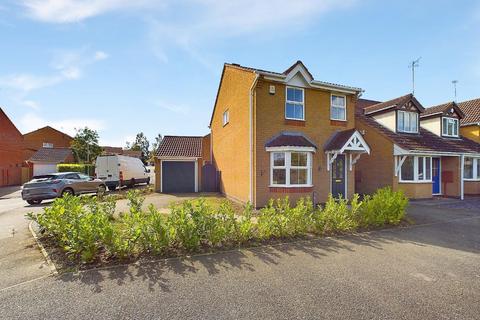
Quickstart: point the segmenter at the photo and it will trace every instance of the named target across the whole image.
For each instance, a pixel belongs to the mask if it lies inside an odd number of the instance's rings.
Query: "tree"
[[[163,139],[162,135],[160,134],[159,134],[155,137],[155,141],[152,145],[152,148],[150,154],[150,161],[153,162],[154,160],[155,155],[158,148],[158,147]]]
[[[145,135],[141,132],[136,135],[135,141],[131,144],[130,149],[131,150],[141,151],[141,160],[146,164],[149,158],[150,153],[149,148],[150,145],[148,140]]]
[[[98,144],[99,136],[97,131],[85,127],[81,129],[76,129],[76,135],[71,143],[71,147],[73,151],[75,157],[78,162],[85,163],[92,163],[96,158],[102,151],[101,147]]]

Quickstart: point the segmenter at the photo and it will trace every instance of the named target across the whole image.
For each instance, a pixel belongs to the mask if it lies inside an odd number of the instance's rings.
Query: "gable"
[[[22,139],[22,135],[20,132],[9,118],[4,111],[0,108],[0,142],[15,141],[21,141]]]

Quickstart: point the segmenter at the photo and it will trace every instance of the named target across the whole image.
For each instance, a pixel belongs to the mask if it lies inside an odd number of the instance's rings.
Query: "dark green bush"
[[[91,164],[58,164],[57,167],[57,171],[60,172],[77,172],[86,174],[90,176],[94,176],[95,172],[95,166]]]

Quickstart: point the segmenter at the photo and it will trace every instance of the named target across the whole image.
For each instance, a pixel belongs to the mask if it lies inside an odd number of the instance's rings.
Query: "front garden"
[[[271,200],[268,206],[257,211],[248,205],[240,209],[227,200],[214,205],[204,199],[188,200],[171,206],[169,214],[162,213],[151,204],[146,210],[142,209],[144,197],[135,191],[128,192],[129,211],[114,218],[115,199],[107,197],[101,200],[96,198],[67,196],[56,200],[40,214],[28,214],[28,218],[36,222],[40,229],[43,241],[50,244],[75,263],[93,263],[102,264],[126,259],[130,260],[145,256],[177,256],[189,253],[204,252],[242,246],[254,245],[275,240],[313,235],[322,236],[399,224],[404,218],[408,200],[402,192],[394,192],[389,188],[379,190],[372,196],[366,196],[362,201],[357,194],[348,203],[345,199],[336,200],[330,197],[324,206],[314,206],[310,199],[301,199],[293,206],[287,198],[275,201]]]

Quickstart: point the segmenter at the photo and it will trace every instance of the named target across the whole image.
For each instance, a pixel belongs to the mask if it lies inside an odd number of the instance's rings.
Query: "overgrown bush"
[[[95,165],[91,164],[57,164],[57,171],[60,172],[76,172],[83,173],[87,175],[92,176],[95,174]]]
[[[195,252],[202,248],[237,245],[250,241],[299,236],[311,233],[319,234],[354,231],[359,227],[375,227],[387,224],[398,224],[404,217],[408,201],[402,192],[394,192],[389,188],[379,190],[372,196],[365,197],[361,202],[356,194],[349,203],[346,199],[335,199],[330,195],[323,208],[319,206],[315,207],[309,198],[300,199],[293,207],[288,198],[270,201],[266,207],[255,212],[250,204],[246,205],[242,212],[237,212],[226,199],[218,207],[210,205],[203,199],[185,201],[171,206],[169,215],[162,213],[151,204],[145,211],[143,204],[145,199],[138,190],[128,191],[129,210],[114,218],[115,202],[110,196],[100,201],[95,198],[89,198],[68,196],[57,199],[39,215],[29,214],[29,218],[36,221],[43,232],[54,239],[68,255],[83,262],[90,262],[98,258],[100,254],[115,258],[129,258],[144,254],[174,254],[180,252]]]

